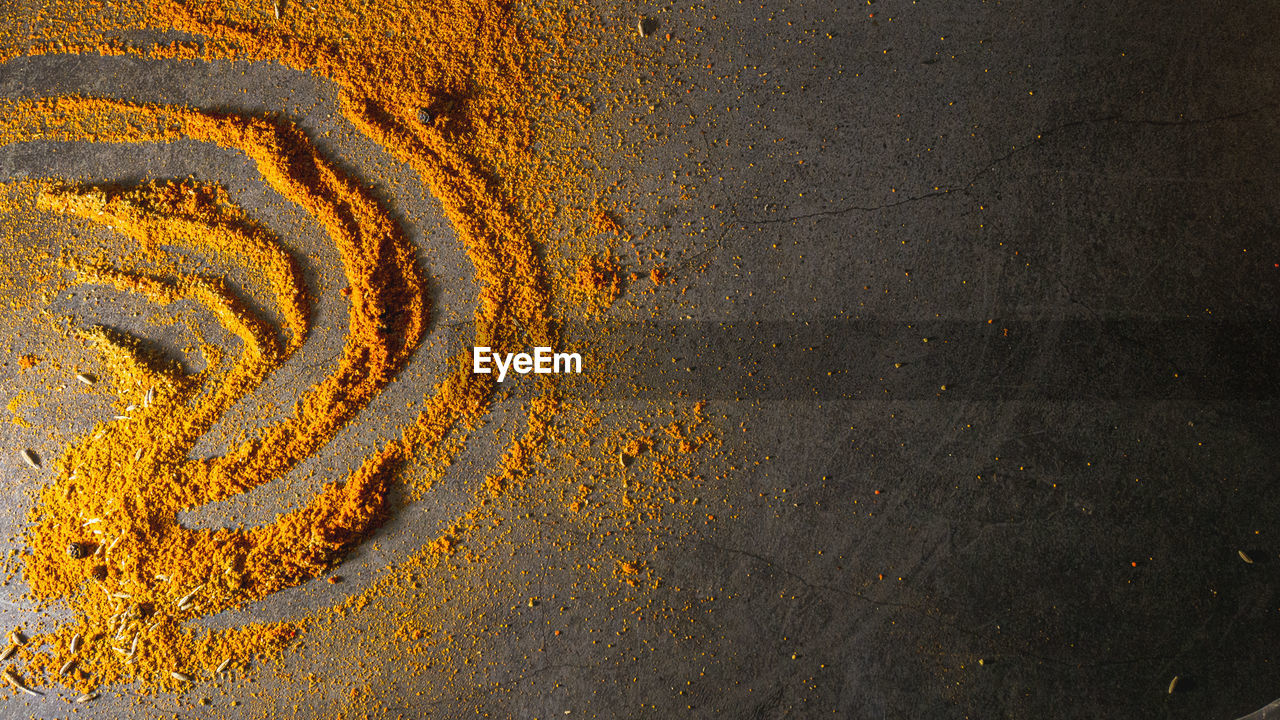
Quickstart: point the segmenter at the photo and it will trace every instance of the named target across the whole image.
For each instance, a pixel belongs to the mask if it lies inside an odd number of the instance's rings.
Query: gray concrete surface
[[[510,692],[475,691],[452,702],[416,708],[408,691],[387,693],[383,715],[546,717],[570,707],[573,717],[1120,718],[1239,718],[1280,697],[1277,510],[1277,301],[1280,19],[1274,3],[933,3],[881,0],[868,4],[815,2],[646,8],[702,61],[685,69],[689,103],[655,111],[696,116],[697,159],[715,169],[688,203],[628,219],[640,226],[682,217],[707,224],[706,241],[671,237],[676,276],[689,288],[635,336],[669,335],[661,347],[637,339],[634,366],[617,368],[619,394],[637,380],[658,400],[684,392],[723,416],[743,464],[730,476],[736,519],[662,557],[664,578],[722,597],[684,643],[596,672],[591,646],[557,648],[558,661],[509,670]],[[310,78],[256,65],[249,74],[141,61],[49,58],[0,66],[0,94],[11,97],[80,89],[257,110],[286,108],[309,130],[337,129],[334,150],[362,141],[325,110],[333,91]],[[234,162],[177,147],[144,155],[30,148],[0,151],[0,174],[102,174],[145,161],[147,174],[218,173],[253,205],[255,192]],[[457,319],[470,304],[464,264],[430,205],[394,197]],[[393,521],[377,551],[392,559],[452,512],[445,496],[438,512]],[[256,606],[250,617],[275,618],[330,591],[302,588]],[[654,153],[635,182],[657,184],[695,160]],[[377,431],[355,428],[325,463],[339,463]],[[325,283],[323,239],[304,227],[302,236]],[[0,519],[13,533],[26,508],[5,504]],[[16,426],[3,429],[4,448],[31,441]],[[425,378],[434,366],[429,348],[410,373]],[[193,717],[224,717],[235,710],[184,708]],[[292,662],[323,668],[326,659],[303,651]],[[24,604],[10,596],[0,617],[11,621]],[[324,359],[324,341],[304,351]]]

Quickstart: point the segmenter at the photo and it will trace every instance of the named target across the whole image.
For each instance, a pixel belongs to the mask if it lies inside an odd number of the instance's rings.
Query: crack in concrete
[[[857,212],[876,212],[949,195],[954,192],[966,192],[981,180],[1017,155],[1042,144],[1048,138],[1078,127],[1109,122],[1119,125],[1165,127],[1204,125],[1241,119],[1265,110],[1273,110],[1280,107],[1280,100],[1245,109],[1207,118],[1173,119],[1145,118],[1128,118],[1115,114],[1076,120],[1060,124],[1038,133],[1032,141],[997,157],[962,184],[939,186],[936,190],[904,198],[894,202],[877,205],[854,205],[774,219],[742,219],[735,213],[729,213],[727,219],[721,223],[722,231],[704,250],[688,257],[673,265],[673,269],[684,269],[722,247],[731,232],[731,225],[748,225],[760,227],[795,222],[808,219],[835,217]]]
[[[1208,118],[1174,119],[1142,118],[1128,118],[1115,114],[1066,122],[1038,133],[1032,141],[1021,146],[1015,146],[1008,152],[995,158],[964,183],[936,187],[933,191],[904,198],[894,202],[877,205],[851,205],[836,209],[822,210],[782,218],[765,220],[748,219],[740,222],[752,225],[771,225],[822,217],[835,217],[854,212],[874,212],[898,207],[967,190],[1008,161],[1027,150],[1043,144],[1046,139],[1079,127],[1104,123],[1113,123],[1117,125],[1167,127],[1202,125],[1237,120],[1267,109],[1273,109],[1280,106],[1280,102],[1272,102],[1246,109]]]

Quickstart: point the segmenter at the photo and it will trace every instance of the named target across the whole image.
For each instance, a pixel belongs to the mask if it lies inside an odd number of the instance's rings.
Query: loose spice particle
[[[7,681],[18,690],[28,695],[35,696],[41,695],[41,693],[35,691],[30,688],[22,681],[20,677],[11,670],[6,670],[4,674]]]
[[[202,584],[197,586],[177,600],[176,604],[181,608],[189,604],[191,600],[206,584]]]

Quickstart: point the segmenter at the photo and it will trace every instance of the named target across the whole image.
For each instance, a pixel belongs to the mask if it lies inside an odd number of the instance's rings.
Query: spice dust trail
[[[82,186],[43,188],[37,207],[98,222],[134,241],[141,252],[155,254],[161,245],[215,250],[265,272],[288,338],[279,344],[271,327],[218,279],[189,273],[153,274],[67,256],[61,262],[83,283],[111,286],[164,306],[184,299],[202,305],[243,344],[240,357],[207,389],[203,379],[147,357],[134,338],[102,327],[84,328],[81,335],[97,349],[121,403],[133,408],[63,452],[56,462],[56,479],[43,490],[28,537],[27,577],[36,598],[69,600],[80,617],[61,633],[89,638],[76,676],[87,687],[163,663],[173,664],[184,621],[244,604],[321,574],[381,519],[389,476],[405,460],[436,447],[457,422],[472,422],[483,412],[492,393],[491,379],[458,369],[437,387],[414,424],[363,462],[345,481],[327,486],[310,503],[263,527],[247,530],[182,528],[177,513],[247,491],[287,472],[323,446],[391,380],[420,343],[427,316],[421,272],[399,227],[359,183],[338,172],[298,129],[280,121],[102,99],[66,97],[44,101],[7,103],[0,141],[6,144],[37,136],[61,141],[162,142],[191,139],[241,151],[256,163],[264,182],[320,220],[340,252],[350,288],[349,329],[342,355],[328,376],[305,393],[291,414],[216,459],[187,459],[194,446],[239,398],[256,388],[299,347],[307,335],[307,299],[291,257],[266,231],[249,221],[219,188],[191,183],[156,183],[133,189]],[[529,303],[531,272],[523,283],[501,280],[496,265],[511,260],[512,249],[487,246],[481,238],[472,259],[487,276],[476,335],[496,347],[512,347],[516,327],[549,337],[544,303]],[[486,203],[470,185],[446,195],[444,201],[478,208]],[[201,588],[175,600],[181,588]]]
[[[70,95],[0,102],[0,147],[29,142],[151,146],[185,141],[242,154],[268,188],[319,222],[341,259],[349,324],[342,352],[291,408],[215,458],[191,459],[191,451],[237,402],[264,385],[307,341],[313,304],[287,238],[277,237],[215,181],[188,179],[133,183],[25,182],[31,213],[104,229],[130,244],[122,257],[108,258],[72,244],[51,264],[63,283],[107,287],[157,306],[196,306],[210,314],[240,345],[235,353],[210,347],[208,368],[193,374],[147,351],[142,339],[108,327],[82,325],[75,333],[97,352],[101,364],[69,371],[84,391],[114,395],[115,416],[29,469],[47,481],[31,514],[24,573],[36,601],[71,610],[71,619],[12,651],[25,685],[67,684],[89,703],[104,684],[131,682],[141,691],[184,691],[194,681],[241,669],[338,617],[424,568],[447,564],[470,532],[477,548],[500,546],[493,504],[526,479],[549,443],[565,448],[558,472],[570,478],[593,461],[602,439],[608,459],[629,452],[628,469],[599,468],[599,483],[617,479],[619,491],[580,484],[543,484],[535,493],[611,543],[657,525],[691,475],[690,448],[712,447],[701,409],[670,419],[671,463],[649,444],[592,436],[600,420],[581,406],[566,408],[554,375],[538,377],[517,409],[517,430],[501,440],[499,461],[481,473],[472,508],[367,592],[306,618],[205,631],[195,622],[323,576],[386,518],[389,491],[412,462],[447,469],[460,442],[499,402],[491,375],[472,375],[462,355],[416,401],[417,416],[358,459],[355,469],[268,524],[248,529],[191,529],[178,524],[179,513],[252,491],[313,458],[385,390],[428,337],[430,284],[402,227],[373,190],[362,162],[325,156],[318,141],[285,116]],[[602,313],[625,292],[621,262],[604,247],[580,253],[553,238],[605,228],[611,238],[624,234],[617,220],[577,222],[598,215],[584,151],[544,155],[544,147],[575,147],[569,138],[593,106],[547,68],[593,66],[601,83],[622,56],[599,52],[602,33],[579,2],[527,7],[503,0],[391,0],[263,5],[126,0],[105,11],[54,3],[38,36],[15,40],[0,29],[0,58],[62,54],[189,62],[256,61],[316,74],[334,85],[338,110],[351,127],[417,174],[471,262],[477,294],[470,341],[503,352],[557,344],[558,313]],[[266,314],[228,281],[182,259],[185,251],[249,269],[271,307]],[[657,584],[653,570],[629,554],[603,562],[628,589]],[[158,32],[183,39],[133,44],[120,40]],[[612,507],[635,519],[606,531]],[[572,417],[576,432],[554,427],[556,416]],[[592,200],[565,204],[572,192]]]

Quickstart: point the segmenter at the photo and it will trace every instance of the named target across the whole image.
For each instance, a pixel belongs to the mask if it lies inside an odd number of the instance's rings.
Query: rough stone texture
[[[721,597],[692,639],[626,668],[592,668],[589,648],[561,647],[548,665],[511,673],[520,690],[416,709],[438,717],[469,716],[479,707],[498,716],[644,717],[1055,718],[1236,718],[1280,697],[1275,468],[1280,430],[1277,312],[1280,135],[1277,130],[1280,7],[1268,2],[925,3],[879,0],[872,4],[715,2],[698,11],[653,7],[652,15],[715,67],[687,69],[691,107],[719,109],[697,115],[706,159],[724,177],[678,214],[706,215],[712,203],[723,226],[673,270],[693,288],[667,319],[679,330],[667,345],[639,347],[633,375],[654,386],[655,398],[681,389],[747,427],[748,452],[764,461],[736,472],[737,518],[662,569],[663,576]],[[331,92],[312,79],[261,66],[244,75],[190,64],[50,58],[0,66],[0,93],[10,97],[78,89],[250,109],[295,109],[309,130],[343,125],[308,100]],[[176,146],[143,154],[29,147],[0,151],[2,175],[80,172],[94,177],[145,161],[148,175],[198,170],[241,178],[238,160]],[[464,319],[468,305],[465,259],[443,248],[427,262]],[[320,588],[265,602],[254,617],[288,616],[289,608],[346,591]],[[392,200],[409,225],[449,238],[432,209]],[[654,155],[643,164],[655,185],[682,159]],[[416,536],[393,529],[379,551],[394,556]],[[412,700],[388,696],[388,716],[415,711]],[[25,506],[1,512],[8,533],[17,532]],[[18,448],[21,433],[6,427],[0,442]],[[669,374],[671,357],[687,358],[687,372]]]

